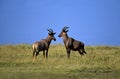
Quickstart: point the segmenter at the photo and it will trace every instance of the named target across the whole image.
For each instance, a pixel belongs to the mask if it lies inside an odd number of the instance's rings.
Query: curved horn
[[[56,34],[56,32],[54,33],[52,29],[51,28],[46,30],[50,31],[49,32],[49,34],[54,34],[52,35]]]
[[[52,32],[53,34],[53,30],[52,29],[48,29]]]
[[[68,28],[70,27],[65,26],[63,29],[63,31],[68,32]]]
[[[53,33],[53,30],[52,29],[48,29],[46,30],[50,33]]]
[[[70,27],[65,26],[63,29],[65,30],[69,28]]]

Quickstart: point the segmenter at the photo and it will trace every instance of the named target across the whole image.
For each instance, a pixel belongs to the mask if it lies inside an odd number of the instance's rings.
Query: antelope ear
[[[51,33],[47,33],[50,35],[51,35]]]
[[[57,34],[55,33],[57,32],[53,33],[53,35]]]
[[[68,30],[64,31],[66,32],[70,31]]]

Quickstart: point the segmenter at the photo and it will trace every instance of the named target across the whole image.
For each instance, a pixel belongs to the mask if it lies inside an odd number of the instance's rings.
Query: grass
[[[80,56],[79,53],[72,51],[71,54],[71,58],[69,59],[67,59],[66,53],[65,49],[63,45],[51,45],[49,51],[49,58],[47,59],[43,59],[42,51],[38,56],[38,58],[33,64],[32,61],[32,46],[30,45],[22,44],[20,45],[0,45],[0,79],[120,79],[120,56],[120,47],[114,46],[86,46],[85,48],[87,52],[87,55],[83,57]]]

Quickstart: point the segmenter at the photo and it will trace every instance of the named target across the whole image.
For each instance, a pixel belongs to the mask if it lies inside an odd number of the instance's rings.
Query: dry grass
[[[67,59],[65,49],[63,45],[51,45],[50,47],[49,54],[49,58],[47,59],[43,59],[43,56],[41,51],[40,53],[37,60],[33,63],[32,62],[32,50],[31,45],[26,45],[22,44],[20,45],[1,45],[0,48],[0,79],[41,79],[56,79],[54,78],[61,79],[94,79],[117,79],[115,78],[119,79],[120,77],[120,54],[120,47],[110,46],[86,46],[85,48],[87,52],[87,54],[86,56],[81,58],[81,57],[79,54],[79,53],[72,51],[71,54],[71,58],[69,59]]]

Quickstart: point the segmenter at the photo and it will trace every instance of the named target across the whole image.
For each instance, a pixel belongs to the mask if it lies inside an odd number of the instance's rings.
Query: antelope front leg
[[[67,57],[70,58],[70,51],[71,50],[67,49]]]
[[[45,51],[43,51],[43,55],[45,59]]]
[[[46,50],[46,58],[48,58],[48,50]]]
[[[33,51],[33,63],[35,60],[35,51]]]

